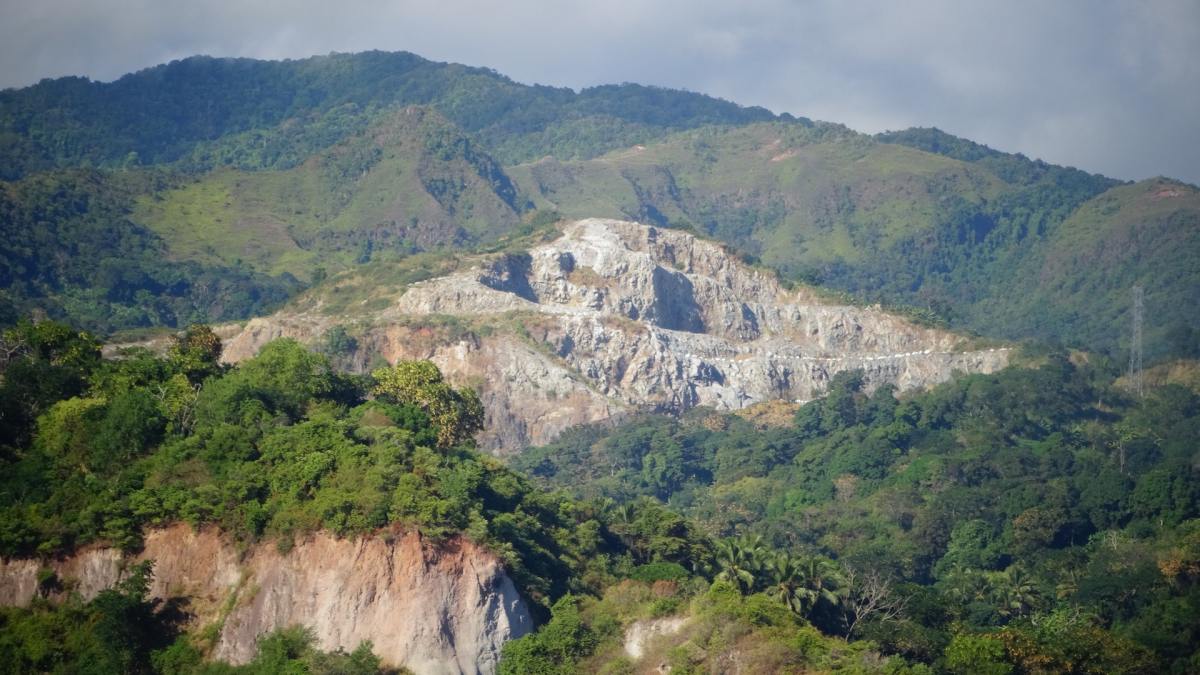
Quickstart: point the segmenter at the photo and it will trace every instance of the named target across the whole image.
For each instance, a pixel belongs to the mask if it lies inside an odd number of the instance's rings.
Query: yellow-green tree
[[[402,361],[391,367],[379,368],[372,373],[375,383],[373,390],[374,395],[398,404],[414,405],[424,410],[437,430],[437,440],[439,448],[447,448],[469,441],[482,427],[484,419],[483,407],[475,391],[469,388],[455,389],[445,382],[438,366],[427,360],[417,361]]]
[[[193,382],[200,382],[209,376],[221,372],[220,359],[223,349],[222,341],[209,326],[202,324],[192,324],[184,333],[172,337],[172,342],[168,352],[168,359]]]

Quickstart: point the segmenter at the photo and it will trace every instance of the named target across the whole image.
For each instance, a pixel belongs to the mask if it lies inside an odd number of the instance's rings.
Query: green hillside
[[[1162,178],[1115,187],[1084,204],[1047,236],[1045,246],[1023,261],[1015,288],[1001,313],[999,302],[981,303],[976,312],[980,331],[1000,331],[1003,324],[1023,315],[1044,321],[1055,316],[1060,321],[1042,329],[1047,336],[1069,345],[1077,335],[1097,336],[1097,346],[1113,347],[1111,340],[1115,336],[1121,352],[1128,344],[1130,288],[1137,283],[1144,287],[1146,307],[1145,338],[1149,355],[1193,356],[1200,344],[1194,336],[1200,311],[1200,193],[1197,187]]]
[[[993,175],[940,156],[880,143],[839,126],[823,124],[765,123],[735,128],[698,130],[677,135],[655,144],[619,151],[590,161],[564,162],[549,159],[510,170],[539,206],[546,205],[575,218],[592,212],[662,224],[685,224],[733,244],[793,277],[839,262],[855,264],[928,229],[949,195],[973,205],[999,194],[1006,186]]]
[[[535,209],[571,217],[610,216],[690,229],[721,240],[788,278],[841,290],[860,302],[915,308],[958,329],[1004,338],[1048,340],[1124,358],[1132,284],[1147,288],[1147,358],[1183,356],[1197,346],[1170,336],[1196,336],[1200,284],[1195,187],[1156,180],[1133,185],[999,151],[928,128],[865,136],[839,125],[781,116],[692,93],[629,85],[572,90],[522,85],[489,70],[430,62],[410,54],[373,52],[278,62],[195,57],[134,73],[109,84],[68,77],[0,93],[0,146],[11,246],[1,249],[0,319],[9,323],[36,308],[100,331],[251,316],[308,284],[360,263],[383,265],[414,253],[471,251],[522,230]],[[85,169],[89,199],[64,199],[57,191],[75,186]],[[62,239],[82,224],[93,234],[87,251]],[[98,274],[125,259],[140,272]]]
[[[549,487],[566,489],[581,498],[660,501],[694,519],[712,536],[737,536],[737,560],[744,586],[774,588],[778,568],[769,551],[776,547],[800,556],[829,556],[839,565],[823,573],[831,585],[869,578],[886,579],[889,595],[909,598],[897,617],[868,619],[848,632],[875,641],[884,651],[934,665],[940,672],[1087,673],[1191,672],[1200,662],[1196,617],[1200,616],[1200,493],[1195,480],[1196,437],[1200,427],[1200,396],[1173,384],[1132,399],[1097,368],[1052,353],[1035,368],[1011,368],[993,375],[968,375],[924,393],[896,399],[890,386],[867,395],[853,372],[835,377],[828,397],[799,408],[793,418],[762,428],[738,415],[698,411],[683,420],[651,416],[612,428],[582,427],[548,446],[528,450],[513,463]],[[836,610],[816,604],[805,612],[812,623],[829,631],[839,621]],[[974,653],[973,665],[955,664],[966,641],[993,651]]]
[[[470,138],[431,109],[410,107],[377,117],[370,125],[291,169],[251,171],[226,167],[195,176],[181,187],[141,196],[130,218],[161,235],[176,257],[225,264],[240,262],[253,270],[274,275],[289,273],[308,280],[319,264],[333,269],[445,245],[463,246],[493,239],[517,226],[524,208],[503,169]]]
[[[65,170],[0,184],[0,324],[9,324],[38,309],[54,317],[70,317],[94,330],[109,331],[132,327],[158,325],[177,326],[199,321],[228,320],[266,312],[302,287],[290,273],[272,277],[254,272],[235,262],[175,259],[174,251],[162,237],[131,219],[138,196],[157,193],[178,184],[176,178],[160,173],[109,173],[92,170]]]
[[[1038,338],[1117,354],[1127,333],[1130,286],[1139,282],[1149,289],[1148,309],[1159,321],[1149,347],[1152,358],[1170,351],[1164,333],[1196,322],[1200,283],[1194,262],[1200,252],[1200,214],[1193,187],[1165,180],[1125,186],[1107,178],[999,152],[928,129],[870,138],[836,125],[771,122],[732,128],[694,130],[590,160],[566,162],[549,158],[511,168],[509,172],[539,208],[552,208],[570,216],[602,215],[691,228],[724,241],[789,277],[846,291],[862,301],[927,308],[955,327],[1010,339]]]
[[[714,662],[735,654],[760,673],[782,658],[791,667],[855,672],[864,658],[893,673],[929,673],[899,656],[883,656],[872,642],[848,640],[837,628],[816,629],[805,617],[806,606],[755,588],[731,583],[720,546],[688,520],[658,504],[584,501],[536,487],[528,478],[475,451],[471,438],[484,420],[475,392],[450,388],[431,362],[402,362],[360,377],[337,373],[327,359],[288,339],[271,342],[254,358],[233,367],[219,365],[221,344],[211,330],[198,325],[175,339],[165,357],[134,349],[113,360],[101,359],[96,338],[58,323],[21,323],[0,335],[5,355],[0,397],[0,555],[45,559],[99,544],[136,552],[146,529],[179,522],[215,528],[243,546],[266,541],[287,552],[295,539],[320,529],[340,537],[381,536],[417,531],[432,548],[465,536],[500,557],[542,630],[505,647],[501,672],[575,673],[583,660],[628,671],[620,646],[625,629],[635,621],[677,614],[695,616],[694,639],[703,638]],[[325,654],[314,649],[312,635],[294,626],[258,638],[259,656],[237,668],[209,660],[221,622],[187,627],[188,597],[148,599],[153,562],[134,564],[116,586],[85,602],[73,589],[74,580],[43,571],[32,606],[0,608],[0,664],[5,672],[192,673],[392,672],[371,655],[369,644]],[[779,550],[778,560],[802,563]]]

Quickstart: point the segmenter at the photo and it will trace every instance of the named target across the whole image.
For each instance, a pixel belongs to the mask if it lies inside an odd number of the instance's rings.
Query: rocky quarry
[[[570,426],[605,421],[637,409],[680,412],[700,405],[730,411],[767,401],[806,401],[821,395],[836,372],[862,369],[868,391],[887,382],[904,391],[946,381],[955,372],[993,372],[1008,364],[1006,348],[970,349],[960,335],[921,326],[885,311],[831,302],[810,288],[786,289],[773,273],[748,266],[724,247],[682,231],[617,220],[589,219],[566,224],[560,237],[523,253],[493,255],[458,273],[413,284],[384,309],[367,316],[331,316],[316,307],[302,313],[285,310],[226,333],[226,360],[247,359],[272,338],[293,337],[313,344],[336,324],[355,325],[358,348],[350,361],[363,370],[373,360],[432,359],[455,384],[479,388],[488,416],[481,447],[502,454],[550,441]]]

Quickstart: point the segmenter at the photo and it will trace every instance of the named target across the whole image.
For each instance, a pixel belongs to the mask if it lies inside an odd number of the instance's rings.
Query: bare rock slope
[[[503,643],[533,629],[528,609],[495,557],[462,538],[435,549],[425,547],[415,533],[396,538],[368,537],[352,540],[316,533],[283,555],[272,544],[260,544],[241,555],[213,529],[197,533],[182,525],[148,532],[140,559],[155,560],[152,595],[159,598],[184,597],[196,628],[213,625],[220,627],[213,657],[238,664],[247,662],[254,656],[259,635],[294,624],[310,628],[322,650],[353,649],[362,641],[371,640],[374,652],[386,663],[405,666],[418,674],[494,673]],[[87,599],[117,582],[127,562],[116,549],[92,548],[53,564],[60,577],[78,583],[77,590]],[[0,561],[0,605],[28,605],[34,597],[40,560]]]
[[[489,417],[483,447],[503,452],[547,442],[572,425],[608,419],[633,406],[678,411],[701,405],[727,411],[770,400],[808,400],[821,395],[836,372],[861,368],[868,388],[891,382],[902,390],[927,386],[948,379],[953,371],[990,372],[1007,365],[1006,349],[968,350],[959,335],[923,327],[880,310],[831,303],[808,289],[784,289],[774,275],[746,266],[721,246],[680,231],[615,220],[589,219],[566,224],[561,237],[522,254],[508,254],[484,260],[467,270],[412,285],[389,308],[372,316],[360,337],[360,365],[379,353],[389,360],[430,357],[457,383],[479,386]],[[317,313],[283,313],[253,321],[226,342],[228,360],[248,358],[267,340],[284,335],[314,341],[337,320]],[[421,326],[420,319],[447,315],[490,328],[439,339],[439,333]]]

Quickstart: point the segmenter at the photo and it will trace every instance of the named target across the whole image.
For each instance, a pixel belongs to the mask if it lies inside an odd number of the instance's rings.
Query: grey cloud
[[[685,88],[775,110],[840,122],[867,132],[931,124],[995,147],[1126,179],[1165,174],[1200,183],[1200,4],[1192,0],[1157,0],[1137,3],[1096,0],[977,2],[934,0],[898,2],[662,0],[556,1],[315,1],[40,0],[35,2],[0,1],[0,86],[22,86],[47,76],[81,74],[101,79],[194,53],[279,58],[368,49],[405,49],[433,59],[488,66],[521,81],[579,87],[622,80]]]

